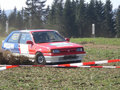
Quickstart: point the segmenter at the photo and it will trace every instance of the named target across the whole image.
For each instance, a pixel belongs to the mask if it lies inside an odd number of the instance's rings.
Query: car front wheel
[[[36,64],[45,65],[46,63],[45,57],[44,57],[42,53],[41,54],[40,52],[36,54],[35,63]]]

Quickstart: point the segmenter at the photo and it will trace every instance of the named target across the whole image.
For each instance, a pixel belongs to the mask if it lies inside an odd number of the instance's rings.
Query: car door
[[[27,44],[26,42],[28,41],[32,41],[32,39],[30,33],[22,33],[20,39],[19,43],[20,41],[19,47],[20,45],[20,54],[27,56],[29,56],[30,53],[32,48],[32,45]]]
[[[4,44],[5,51],[6,50],[11,51],[13,53],[19,53],[20,51],[19,52],[19,47],[18,40],[19,42],[20,33],[18,32],[14,32],[8,39]]]

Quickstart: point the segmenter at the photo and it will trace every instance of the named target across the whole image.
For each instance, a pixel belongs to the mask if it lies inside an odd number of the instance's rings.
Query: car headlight
[[[83,51],[83,48],[77,48],[76,51],[79,52]]]
[[[52,53],[60,53],[60,50],[59,50],[55,49],[57,50],[52,50]]]

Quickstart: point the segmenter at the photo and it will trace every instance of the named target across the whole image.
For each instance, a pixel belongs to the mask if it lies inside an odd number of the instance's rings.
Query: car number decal
[[[12,40],[18,40],[20,34],[18,33],[17,33],[12,36]]]
[[[28,47],[28,45],[22,44],[20,44],[20,52],[23,54],[29,54]]]
[[[4,43],[4,48],[10,49],[14,49],[14,44],[6,43]]]

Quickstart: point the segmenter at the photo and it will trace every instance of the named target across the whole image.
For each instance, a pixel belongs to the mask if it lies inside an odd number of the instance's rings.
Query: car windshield
[[[35,43],[41,43],[54,42],[61,42],[66,40],[59,34],[55,31],[44,31],[42,32],[34,32],[32,33]]]

